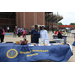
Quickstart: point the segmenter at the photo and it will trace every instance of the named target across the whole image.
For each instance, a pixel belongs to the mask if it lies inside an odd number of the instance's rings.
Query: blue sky
[[[75,23],[75,12],[58,12],[59,15],[64,17],[63,18],[60,22],[62,22],[63,25],[69,25],[71,23]],[[56,12],[52,12],[55,14],[56,14],[58,13]]]

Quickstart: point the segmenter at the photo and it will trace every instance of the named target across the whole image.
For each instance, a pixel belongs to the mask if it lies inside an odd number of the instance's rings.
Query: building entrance
[[[9,25],[10,30],[9,28],[10,33],[11,31],[12,33],[16,24],[16,13],[14,12],[0,12],[0,27],[4,28],[7,33],[7,28]]]

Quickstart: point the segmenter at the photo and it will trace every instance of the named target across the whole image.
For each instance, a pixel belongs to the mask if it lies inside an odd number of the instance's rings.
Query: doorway
[[[14,28],[16,24],[16,13],[14,12],[0,12],[0,27],[4,28],[4,29],[7,33],[7,27],[11,28],[8,30],[11,32],[13,32]]]

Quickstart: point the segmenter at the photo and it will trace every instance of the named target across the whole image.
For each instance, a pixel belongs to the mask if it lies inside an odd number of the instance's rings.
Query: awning
[[[55,14],[54,13],[52,17],[52,13],[47,13],[46,11],[45,18],[47,20],[44,20],[48,22],[52,22],[52,18],[53,19],[53,23],[57,23],[57,15]],[[59,21],[63,19],[63,16],[58,15],[58,21]]]
[[[74,28],[74,25],[59,25],[59,27],[63,27],[64,28],[68,27],[71,28],[69,27]]]

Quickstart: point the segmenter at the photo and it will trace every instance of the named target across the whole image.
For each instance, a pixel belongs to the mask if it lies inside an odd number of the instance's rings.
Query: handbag
[[[29,41],[23,41],[22,40],[21,45],[27,45],[27,42]]]

